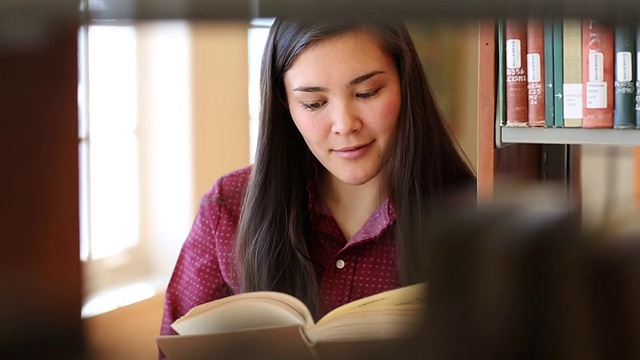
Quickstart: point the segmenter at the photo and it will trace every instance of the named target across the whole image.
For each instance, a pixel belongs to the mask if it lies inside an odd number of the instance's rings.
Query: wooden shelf
[[[640,129],[595,129],[573,128],[542,128],[520,127],[501,127],[497,134],[498,138],[496,143],[498,146],[512,143],[543,144],[595,144],[625,146],[640,146]]]
[[[64,20],[77,20],[79,4],[88,4],[89,19],[125,20],[130,19],[249,19],[258,16],[294,15],[301,16],[327,16],[334,18],[337,14],[341,16],[394,16],[402,18],[445,19],[466,19],[476,21],[480,19],[502,16],[547,16],[556,15],[576,17],[592,17],[607,21],[636,21],[640,15],[640,2],[633,0],[522,0],[515,3],[509,0],[478,1],[474,0],[396,0],[392,1],[342,0],[307,1],[291,0],[193,0],[168,1],[148,0],[59,0],[53,1],[31,0],[2,0],[0,4],[0,19],[18,24],[26,18],[44,22]]]

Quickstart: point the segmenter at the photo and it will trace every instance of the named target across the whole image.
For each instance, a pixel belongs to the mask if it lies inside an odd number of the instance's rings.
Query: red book
[[[528,125],[535,127],[545,127],[545,92],[544,71],[545,67],[544,58],[544,21],[541,19],[529,19],[527,22],[527,77],[528,99]]]
[[[526,60],[527,48],[527,20],[513,19],[507,18],[505,21],[505,54],[506,76],[506,126],[527,126],[528,122],[527,68]]]
[[[613,128],[614,94],[614,32],[612,27],[588,19],[583,21],[582,41],[583,45],[582,59],[583,65],[583,128]]]

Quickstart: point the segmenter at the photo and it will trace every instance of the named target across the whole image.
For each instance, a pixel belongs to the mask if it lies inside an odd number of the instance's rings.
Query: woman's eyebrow
[[[349,82],[346,87],[351,87],[359,84],[377,75],[382,74],[387,72],[383,71],[373,71],[368,73],[367,73],[357,77]],[[316,86],[302,86],[293,89],[292,91],[303,92],[326,92],[328,88]]]
[[[298,87],[293,89],[292,91],[309,92],[325,92],[328,90],[327,89],[323,87],[311,86],[301,86],[303,87]]]
[[[366,74],[359,76],[352,80],[348,83],[347,87],[351,87],[352,86],[357,85],[373,77],[374,76],[385,73],[385,71],[373,71]]]

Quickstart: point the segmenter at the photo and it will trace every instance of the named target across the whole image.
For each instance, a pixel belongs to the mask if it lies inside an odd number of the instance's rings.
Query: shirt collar
[[[378,237],[383,232],[389,228],[395,221],[395,210],[393,205],[389,198],[382,201],[362,227],[352,238],[348,240],[347,246],[352,245]],[[317,190],[318,172],[315,166],[307,186],[309,197],[308,205],[311,218],[312,227],[314,231],[328,233],[333,236],[340,237],[344,237],[337,225],[331,229],[326,226],[326,222],[330,220],[335,223],[332,213],[324,201],[317,195]]]

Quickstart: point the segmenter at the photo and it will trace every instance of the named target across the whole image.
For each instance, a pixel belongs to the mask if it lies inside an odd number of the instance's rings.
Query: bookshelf
[[[480,196],[490,197],[496,189],[496,184],[503,178],[540,181],[548,179],[556,179],[564,181],[568,193],[577,199],[579,206],[580,178],[580,145],[640,146],[640,130],[608,129],[558,128],[503,127],[496,121],[497,57],[496,44],[497,27],[495,21],[487,19],[479,22],[479,65],[478,130],[478,188]],[[555,169],[545,169],[544,159],[553,157]],[[640,151],[635,151],[636,167],[640,164]],[[635,190],[640,195],[640,186],[636,179]],[[548,177],[548,173],[555,173],[556,176]],[[538,169],[541,173],[526,170]]]
[[[493,197],[496,183],[502,178],[507,178],[519,181],[541,181],[543,177],[541,164],[542,148],[541,144],[514,143],[509,146],[496,146],[496,136],[501,137],[500,132],[501,128],[496,125],[496,105],[497,73],[496,60],[497,30],[495,21],[491,19],[479,20],[478,43],[478,84],[477,137],[478,161],[477,165],[478,189],[478,195],[480,199]]]
[[[577,145],[594,144],[609,145],[632,146],[640,145],[640,131],[636,130],[608,129],[559,128],[534,128],[500,127],[497,132],[496,143],[499,147],[513,143],[544,144],[570,144]]]

